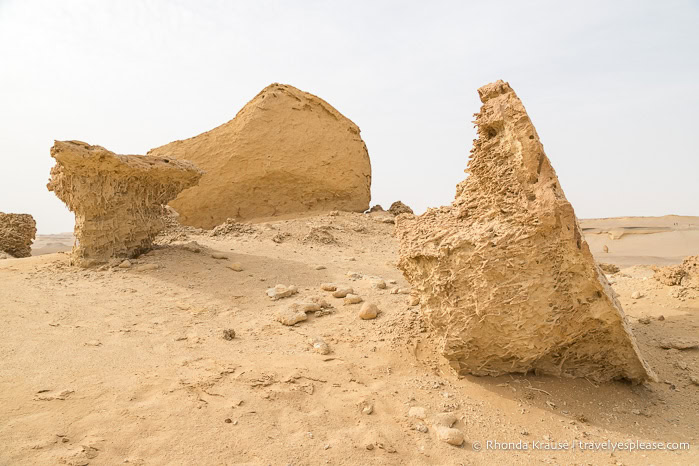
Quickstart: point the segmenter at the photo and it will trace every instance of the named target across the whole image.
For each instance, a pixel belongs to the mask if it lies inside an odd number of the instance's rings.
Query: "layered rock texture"
[[[117,155],[100,146],[94,146],[78,141],[56,141],[51,150],[51,155],[57,162],[51,171],[51,178],[47,187],[75,213],[75,233],[76,241],[72,253],[72,262],[77,265],[88,266],[108,261],[112,258],[128,258],[137,256],[151,248],[154,237],[165,225],[163,207],[183,190],[195,185],[202,175],[202,171],[189,162],[172,160],[167,158],[130,155]]]
[[[148,155],[190,160],[206,171],[199,185],[182,193],[170,204],[180,215],[180,223],[201,228],[211,228],[231,218],[242,220],[321,210],[365,211],[370,205],[371,168],[368,153],[357,126],[322,99],[288,85],[272,84],[263,90],[240,111],[234,119],[212,130],[192,138],[174,142],[149,151]]]
[[[483,106],[476,119],[478,130],[467,171],[471,175],[458,185],[455,200],[451,206],[429,210],[421,216],[400,216],[396,218],[396,231],[400,241],[400,267],[420,297],[424,312],[439,336],[443,354],[459,374],[494,375],[531,372],[561,376],[584,377],[598,381],[622,379],[638,382],[656,377],[641,356],[616,296],[590,253],[571,205],[566,198],[536,132],[520,100],[506,82],[498,81],[478,89]]]
[[[36,223],[32,216],[28,214],[8,214],[0,212],[0,252],[4,252],[13,257],[20,258],[31,256],[31,246],[36,234]]]

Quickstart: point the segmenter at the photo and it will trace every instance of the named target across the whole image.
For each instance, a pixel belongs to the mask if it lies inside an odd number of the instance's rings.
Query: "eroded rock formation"
[[[47,187],[75,213],[75,243],[72,254],[73,264],[88,266],[105,262],[112,258],[128,258],[136,256],[151,248],[154,237],[164,226],[163,207],[183,190],[196,184],[203,173],[191,163],[164,158],[114,154],[100,146],[94,146],[78,141],[56,141],[50,152],[57,163],[51,170],[51,178]]]
[[[31,246],[36,234],[36,223],[32,216],[28,214],[8,214],[0,212],[0,252],[4,252],[13,257],[20,258],[31,256]]]
[[[400,241],[400,268],[419,294],[424,312],[439,336],[443,354],[460,374],[491,375],[532,372],[562,376],[585,377],[594,380],[626,379],[637,382],[656,377],[642,358],[614,292],[592,257],[571,205],[567,200],[522,103],[507,83],[498,81],[478,89],[483,106],[476,119],[478,130],[468,167],[469,177],[458,185],[455,200],[451,206],[431,209],[421,216],[401,216],[396,218],[396,231]]]
[[[198,186],[181,193],[170,205],[176,209],[183,224],[209,229],[224,222],[229,218],[240,220],[319,210],[365,211],[370,205],[371,168],[368,153],[357,126],[322,99],[287,85],[273,84],[263,90],[242,109],[234,119],[212,130],[189,139],[174,142],[149,151],[148,155],[173,157],[194,162],[206,172]]]
[[[396,216],[405,213],[412,214],[414,213],[412,209],[408,206],[399,200],[393,203],[392,204],[388,210],[391,214],[396,215]]]

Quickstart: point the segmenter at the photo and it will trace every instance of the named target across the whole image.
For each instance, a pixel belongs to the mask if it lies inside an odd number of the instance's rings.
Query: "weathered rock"
[[[344,299],[344,304],[347,305],[351,305],[360,303],[363,301],[362,297],[354,294],[348,294]]]
[[[379,289],[386,289],[387,287],[386,283],[384,280],[380,279],[375,279],[373,280],[372,281],[372,288]]]
[[[281,284],[277,284],[274,288],[269,288],[266,292],[268,296],[274,300],[285,298],[293,295],[298,292],[298,288],[292,285],[290,286],[286,286]]]
[[[31,257],[31,246],[36,234],[36,223],[31,215],[27,214],[0,213],[0,252],[4,252],[15,258]]]
[[[243,271],[243,265],[238,262],[234,262],[226,266],[228,267],[228,268],[234,271],[239,272]]]
[[[213,252],[211,255],[212,258],[219,260],[224,260],[228,259],[228,256],[226,254],[218,252]]]
[[[331,231],[331,227],[325,226],[312,226],[303,240],[304,243],[313,243],[330,245],[333,244],[337,244],[336,238],[332,235]]]
[[[276,320],[286,326],[292,326],[296,324],[307,319],[306,313],[302,311],[291,309],[287,309],[280,312],[277,316]]]
[[[338,287],[337,286],[336,284],[332,283],[324,283],[322,284],[321,284],[320,288],[325,291],[336,291]]]
[[[392,204],[388,210],[388,212],[396,216],[405,213],[409,214],[413,214],[414,213],[412,209],[411,208],[400,201],[397,201]]]
[[[51,171],[51,178],[47,187],[75,213],[75,234],[76,240],[72,253],[72,263],[82,266],[89,266],[107,261],[111,258],[131,258],[149,250],[156,235],[165,225],[163,219],[163,206],[183,190],[196,184],[203,173],[190,162],[173,160],[166,158],[115,154],[99,146],[94,146],[78,141],[56,141],[51,150],[51,155],[57,162]]]
[[[224,329],[222,333],[222,338],[225,340],[230,341],[234,339],[236,335],[236,333],[234,329]]]
[[[669,338],[671,339],[666,339],[659,342],[658,345],[660,348],[667,349],[685,350],[699,348],[699,340],[690,340],[679,338]]]
[[[367,302],[362,305],[359,313],[359,317],[364,320],[370,320],[376,318],[379,312],[379,309],[377,305],[372,303]]]
[[[332,293],[333,297],[338,298],[344,298],[348,295],[353,293],[353,289],[349,287],[339,287]]]
[[[181,193],[171,204],[179,213],[181,224],[210,228],[225,221],[228,217],[240,220],[319,210],[338,210],[362,212],[369,208],[371,173],[369,156],[358,127],[323,100],[288,85],[273,84],[264,89],[241,110],[234,119],[216,128],[192,138],[174,142],[152,150],[147,154],[193,161],[207,172],[197,187]]]
[[[123,269],[130,268],[132,265],[130,261],[128,260],[123,260],[118,266],[118,267]]]
[[[378,204],[376,204],[369,209],[369,213],[378,212],[384,212],[384,210],[382,206]]]
[[[643,295],[642,293],[638,291],[634,291],[631,295],[631,298],[634,299],[639,299],[643,297]]]
[[[655,267],[655,272],[653,278],[665,285],[670,286],[675,286],[684,285],[693,286],[699,288],[699,255],[686,257],[681,264],[673,266],[659,267]]]
[[[535,130],[521,102],[506,82],[499,81],[478,89],[483,105],[476,119],[478,134],[469,163],[469,177],[458,185],[455,200],[451,206],[429,210],[421,216],[398,216],[395,231],[400,240],[400,267],[421,298],[422,308],[440,340],[441,352],[459,374],[490,375],[531,372],[589,378],[599,381],[621,378],[639,382],[656,377],[643,359],[616,296],[596,263],[582,234],[572,207],[566,198]]]
[[[464,441],[464,436],[462,432],[458,429],[441,426],[437,426],[435,429],[439,440],[454,446],[461,446]]]
[[[617,273],[620,271],[619,267],[613,264],[605,263],[600,263],[598,264],[602,271],[608,274],[612,274]]]
[[[424,407],[419,407],[415,406],[417,407],[411,407],[408,412],[408,417],[415,418],[423,420],[426,419],[426,411]]]
[[[320,337],[309,338],[309,343],[315,352],[320,353],[318,354],[326,355],[330,353],[330,349],[328,344]]]

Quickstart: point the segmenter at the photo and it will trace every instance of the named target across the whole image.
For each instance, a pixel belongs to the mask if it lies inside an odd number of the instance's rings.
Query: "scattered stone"
[[[658,316],[657,320],[660,321],[664,321],[665,319],[664,315],[659,315],[661,316]]]
[[[234,329],[224,329],[223,332],[222,336],[224,340],[230,341],[234,339],[236,335],[236,333]]]
[[[211,254],[211,257],[215,259],[222,260],[228,259],[228,256],[225,254],[219,252],[215,252]]]
[[[277,316],[277,321],[287,326],[292,326],[302,321],[307,320],[307,316],[305,312],[301,311],[297,311],[292,309],[288,309],[280,312]]]
[[[409,301],[409,305],[411,306],[415,306],[419,305],[420,301],[420,298],[417,296],[411,296]]]
[[[357,304],[363,301],[363,300],[360,296],[353,294],[348,294],[344,299],[344,305],[350,305]]]
[[[428,431],[428,427],[423,424],[419,423],[414,426],[414,430],[418,431],[422,433],[427,433]]]
[[[410,294],[411,292],[412,291],[408,288],[393,288],[390,293],[393,294]]]
[[[506,82],[498,81],[479,88],[482,109],[476,117],[478,132],[468,165],[468,177],[457,185],[455,200],[450,206],[429,209],[420,216],[402,215],[396,216],[396,234],[400,245],[398,266],[421,298],[421,305],[437,346],[452,368],[461,375],[496,376],[508,373],[528,373],[534,371],[543,375],[582,377],[601,382],[620,378],[639,383],[657,378],[643,358],[615,294],[598,267],[577,221],[574,210],[566,197],[523,104]]]
[[[232,423],[232,419],[228,418],[227,418],[223,421],[226,423]]]
[[[651,320],[649,317],[638,318],[638,322],[642,324],[650,324]]]
[[[424,407],[411,407],[408,412],[408,417],[415,418],[423,420],[426,418],[426,411]]]
[[[242,264],[241,264],[238,262],[234,262],[226,266],[230,269],[234,271],[239,272],[243,271],[243,269]]]
[[[112,258],[125,258],[134,257],[151,249],[155,237],[165,226],[162,207],[184,190],[197,184],[203,172],[189,162],[157,157],[146,157],[134,155],[118,155],[103,148],[78,141],[56,141],[50,151],[57,164],[51,169],[51,178],[47,187],[75,213],[75,240],[70,263],[85,267],[108,262]]]
[[[123,261],[117,266],[120,268],[124,269],[129,268],[133,265],[131,263],[128,259]]]
[[[374,409],[374,404],[372,401],[368,400],[363,400],[358,404],[361,413],[367,415],[369,415],[373,413]]]
[[[313,268],[316,270],[325,270],[326,268],[326,266],[322,265],[318,265]]]
[[[349,287],[340,287],[342,288],[338,288],[332,293],[333,297],[338,298],[343,298],[347,296],[348,295],[353,293],[353,289]]]
[[[347,277],[353,280],[357,280],[362,278],[364,276],[360,273],[350,271],[346,273]]]
[[[7,214],[0,211],[0,253],[4,252],[15,258],[31,257],[31,246],[36,235],[36,223],[32,216],[28,214]]]
[[[287,238],[291,237],[291,234],[290,234],[286,232],[279,232],[272,237],[272,241],[279,244],[284,242]]]
[[[374,444],[372,443],[367,443],[365,446],[366,449],[370,451],[374,449]]]
[[[643,295],[642,293],[638,291],[634,291],[631,295],[631,298],[634,299],[639,299],[643,297]]]
[[[388,212],[396,216],[405,213],[409,214],[413,214],[414,213],[412,209],[400,201],[397,201],[392,204],[388,210]]]
[[[298,288],[292,285],[287,287],[287,286],[281,284],[277,284],[274,288],[269,288],[266,292],[269,297],[274,300],[277,300],[291,296],[298,292]]]
[[[320,337],[309,338],[309,343],[312,347],[314,351],[322,355],[326,355],[330,353],[330,349],[328,344]]]
[[[237,237],[242,235],[255,233],[257,231],[255,227],[249,224],[237,222],[234,218],[227,218],[224,222],[216,226],[209,232],[209,236],[215,237],[218,236],[233,236]]]
[[[699,386],[699,377],[694,375],[690,375],[689,378],[692,384]]]
[[[688,340],[677,338],[664,340],[659,342],[658,347],[665,349],[670,349],[683,350],[699,348],[699,340]]]
[[[384,217],[380,219],[381,224],[382,223],[389,224],[395,224],[395,219],[391,217]]]
[[[608,253],[609,251],[609,249],[607,245],[603,245],[603,251],[604,253]]]
[[[332,283],[325,283],[321,284],[320,288],[325,291],[336,291],[338,287],[336,284]]]
[[[461,446],[464,441],[464,436],[462,432],[458,429],[441,426],[437,426],[436,429],[437,436],[439,440],[454,446]]]
[[[379,313],[379,309],[376,304],[367,302],[362,305],[359,313],[359,317],[364,320],[368,320],[375,319]]]
[[[372,280],[371,284],[373,288],[378,289],[386,289],[387,287],[387,285],[385,281],[381,279],[374,279],[376,280]]]
[[[376,204],[369,209],[369,213],[378,212],[384,212],[384,210],[382,206],[378,204]]]

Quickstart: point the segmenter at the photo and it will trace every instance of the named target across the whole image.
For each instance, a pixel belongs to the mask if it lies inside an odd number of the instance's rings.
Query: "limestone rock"
[[[351,305],[360,303],[364,300],[361,296],[353,294],[348,294],[344,299],[344,305]]]
[[[51,150],[51,155],[57,162],[51,171],[51,178],[47,187],[75,213],[75,233],[76,241],[72,253],[72,263],[85,266],[106,262],[111,258],[131,258],[149,250],[156,235],[165,225],[163,219],[163,206],[183,190],[196,184],[203,173],[191,163],[167,158],[115,154],[99,146],[94,146],[78,141],[56,141]]]
[[[28,214],[8,214],[0,212],[0,252],[4,252],[16,258],[31,257],[31,246],[36,234],[36,224],[32,216]]]
[[[413,214],[413,210],[411,208],[400,201],[397,201],[392,204],[388,210],[391,214],[395,215],[399,215],[404,213]]]
[[[627,379],[638,383],[656,377],[641,356],[616,295],[594,260],[575,217],[522,103],[507,83],[499,81],[478,89],[483,106],[476,119],[478,130],[468,167],[469,177],[458,185],[455,200],[451,206],[431,209],[419,217],[397,216],[396,233],[400,241],[400,268],[421,299],[422,309],[438,337],[443,354],[458,373],[480,375],[535,372],[560,376],[587,377],[593,380]]]
[[[265,88],[242,109],[233,120],[200,135],[152,149],[148,154],[192,161],[206,171],[198,186],[181,193],[170,205],[179,212],[181,224],[210,228],[232,218],[240,220],[319,210],[338,210],[362,212],[368,209],[370,198],[371,170],[369,156],[358,127],[322,99],[287,85],[275,83]]]
[[[439,440],[454,446],[461,446],[464,441],[464,436],[462,432],[458,429],[441,426],[439,426],[434,430],[436,430],[437,436]]]
[[[299,322],[307,320],[307,316],[305,312],[292,309],[288,309],[280,312],[277,316],[277,321],[281,323],[286,326],[292,326]]]
[[[298,293],[298,289],[295,285],[287,286],[281,284],[277,284],[276,286],[267,290],[266,293],[272,300],[277,300],[291,296]]]
[[[348,295],[353,293],[353,289],[349,287],[339,287],[332,293],[333,297],[338,298],[344,298]]]

